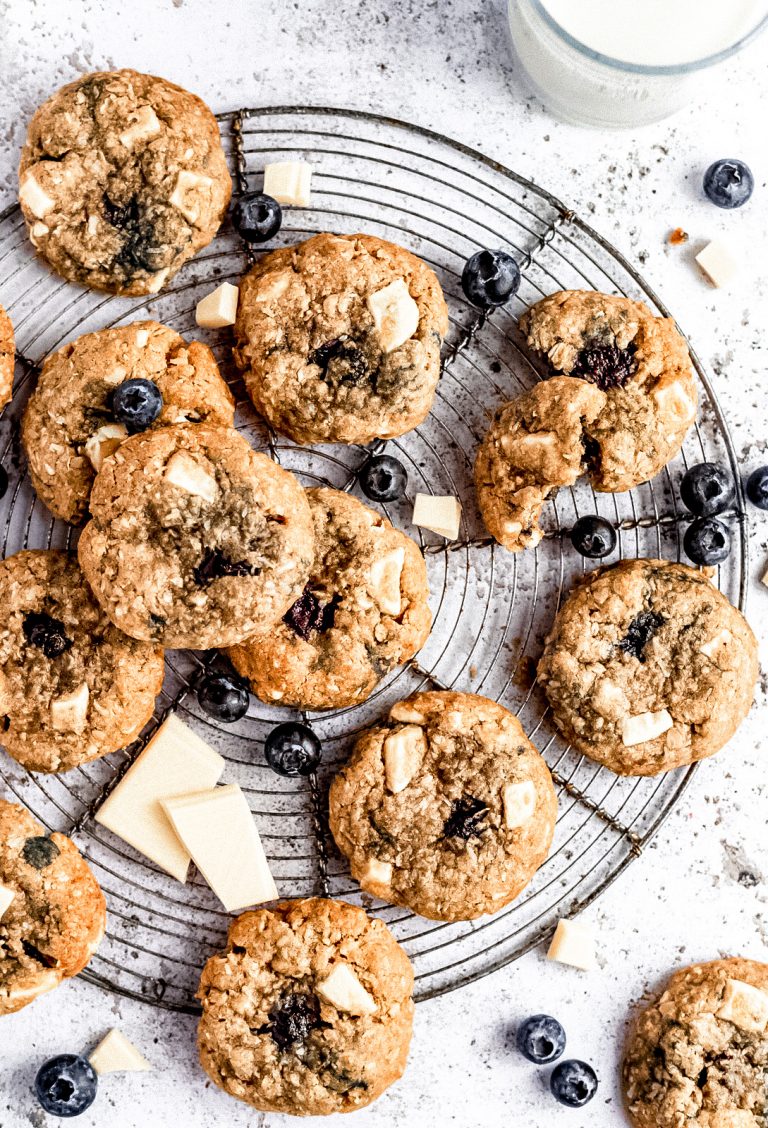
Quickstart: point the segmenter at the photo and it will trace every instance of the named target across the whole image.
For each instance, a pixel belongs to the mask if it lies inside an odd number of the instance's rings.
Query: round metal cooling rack
[[[296,782],[275,776],[263,761],[263,737],[290,713],[252,700],[247,717],[230,727],[215,723],[197,707],[192,681],[213,655],[171,651],[156,716],[134,747],[60,776],[32,775],[0,752],[3,789],[19,798],[48,828],[73,833],[105,891],[109,906],[108,935],[85,975],[104,987],[172,1009],[192,1010],[200,966],[224,939],[229,918],[196,872],[186,886],[175,882],[94,821],[91,816],[171,708],[228,758],[224,781],[240,783],[246,792],[282,896],[324,893],[364,904],[388,923],[413,960],[419,999],[461,986],[516,958],[544,938],[560,915],[573,914],[589,904],[638,856],[683,793],[694,768],[650,779],[622,779],[571,751],[556,734],[531,673],[544,635],[570,583],[588,567],[563,535],[579,515],[599,511],[619,532],[615,558],[649,556],[679,559],[684,524],[674,488],[687,464],[705,458],[729,462],[739,480],[729,431],[705,373],[694,356],[701,383],[701,420],[678,459],[653,481],[622,495],[595,495],[585,481],[560,493],[546,508],[547,536],[537,548],[514,556],[490,543],[478,517],[471,476],[474,454],[494,407],[540,378],[517,333],[517,318],[526,306],[556,289],[587,288],[639,297],[661,314],[668,311],[620,253],[547,191],[476,152],[432,132],[373,115],[340,110],[282,107],[225,113],[219,117],[238,192],[259,187],[265,162],[303,158],[314,167],[311,208],[287,210],[278,245],[293,243],[321,230],[371,232],[409,247],[437,270],[449,303],[451,326],[435,408],[423,426],[388,445],[408,468],[409,491],[459,495],[464,506],[461,541],[449,544],[410,525],[410,501],[384,507],[390,520],[420,540],[428,565],[434,627],[417,660],[388,677],[363,706],[308,716],[324,745],[321,777]],[[474,691],[501,701],[515,713],[550,765],[558,786],[560,811],[552,854],[521,898],[495,916],[457,925],[430,921],[361,895],[327,836],[323,816],[327,781],[358,733],[403,695],[431,685]],[[36,367],[46,354],[82,333],[146,316],[210,343],[238,399],[237,425],[256,447],[267,448],[306,483],[357,490],[356,473],[369,453],[360,447],[301,448],[269,434],[250,408],[229,357],[229,331],[201,332],[194,323],[195,303],[223,279],[237,280],[256,253],[243,247],[229,226],[159,294],[146,298],[117,298],[83,290],[49,273],[33,254],[17,206],[0,215],[0,300],[15,322],[19,359],[15,397],[0,422],[0,452],[12,482],[0,505],[3,556],[27,547],[73,547],[77,532],[51,517],[33,493],[18,446],[18,424]],[[459,274],[469,253],[486,245],[509,247],[523,265],[523,287],[509,307],[480,320],[461,295]],[[732,601],[743,607],[746,593],[746,521],[741,497],[736,508],[734,551],[715,579]]]

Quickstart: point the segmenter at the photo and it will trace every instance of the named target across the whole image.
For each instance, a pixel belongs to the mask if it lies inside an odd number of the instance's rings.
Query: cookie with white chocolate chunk
[[[157,292],[187,260],[211,242],[224,216],[231,194],[231,182],[215,116],[197,96],[161,78],[127,69],[83,75],[56,92],[33,114],[19,168],[19,199],[33,245],[50,266],[68,280],[113,293],[138,295]]]
[[[23,551],[0,562],[0,742],[8,753],[31,771],[62,772],[122,748],[134,740],[151,716],[164,676],[163,652],[158,646],[130,639],[111,624],[98,605],[74,557],[62,551]]]
[[[0,304],[0,409],[11,400],[15,365],[15,337],[12,323],[5,309]]]
[[[0,1017],[17,1011],[60,984],[63,979],[79,974],[95,952],[104,933],[106,918],[105,899],[94,876],[72,841],[60,833],[49,834],[22,806],[0,799]]]
[[[660,997],[639,1013],[628,1036],[623,1060],[622,1079],[626,1108],[632,1128],[763,1128],[766,1123],[766,1077],[768,1073],[768,964],[731,957],[680,969],[672,976]]]
[[[757,642],[745,618],[703,574],[682,564],[639,559],[592,571],[577,584],[557,614],[538,667],[538,679],[548,698],[556,724],[579,752],[623,775],[652,775],[703,759],[717,752],[731,737],[751,707],[758,671]]]
[[[280,902],[271,909],[245,913],[230,925],[227,949],[211,957],[203,970],[198,994],[203,1012],[198,1031],[199,1058],[207,1074],[222,1090],[262,1111],[307,1116],[352,1112],[369,1104],[403,1074],[413,1025],[413,971],[406,955],[382,921],[369,918],[360,907],[323,898]]]
[[[54,515],[75,524],[85,519],[93,480],[105,460],[130,433],[112,404],[116,391],[128,381],[151,381],[160,393],[159,412],[141,430],[179,423],[210,423],[232,427],[234,420],[234,401],[209,348],[197,341],[187,342],[173,330],[154,321],[142,321],[85,334],[46,358],[22,420],[22,438],[35,491]]]
[[[416,544],[377,512],[342,491],[322,488],[306,491],[315,531],[315,560],[303,592],[278,625],[265,634],[253,636],[228,652],[238,672],[248,679],[254,693],[264,701],[314,710],[354,705],[366,699],[382,676],[412,657],[426,641],[431,623],[425,562]]]
[[[329,799],[330,827],[339,849],[349,860],[352,874],[368,892],[433,919],[464,920],[499,911],[522,891],[549,854],[558,808],[547,764],[526,737],[517,718],[500,705],[481,696],[450,691],[419,693],[392,706],[386,718],[359,737],[350,759],[333,780]]]
[[[375,439],[398,437],[421,423],[430,410],[440,372],[440,347],[448,325],[447,307],[436,275],[425,263],[401,247],[372,236],[319,234],[300,244],[266,254],[242,280],[235,333],[237,344],[235,354],[254,405],[273,427],[300,443],[368,443]]]

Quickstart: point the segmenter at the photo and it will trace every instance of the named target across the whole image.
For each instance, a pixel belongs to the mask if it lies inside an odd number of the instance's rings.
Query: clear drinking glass
[[[512,41],[519,59],[537,93],[556,115],[571,122],[599,127],[624,127],[648,124],[665,118],[690,102],[708,69],[729,59],[755,38],[768,24],[768,15],[760,15],[755,26],[724,50],[681,64],[657,66],[624,62],[591,49],[563,28],[539,0],[509,0],[508,13]]]

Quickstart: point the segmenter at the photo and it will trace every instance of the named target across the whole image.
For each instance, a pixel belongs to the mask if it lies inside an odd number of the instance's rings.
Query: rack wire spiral
[[[423,426],[387,446],[408,468],[409,491],[459,495],[464,506],[461,540],[449,544],[410,525],[410,499],[382,507],[390,519],[419,540],[427,561],[435,626],[418,659],[388,677],[364,705],[306,717],[323,741],[324,761],[319,777],[296,781],[272,775],[263,758],[263,738],[273,725],[296,714],[252,700],[248,715],[230,727],[211,720],[197,706],[193,683],[212,655],[171,651],[154,721],[133,747],[60,776],[32,775],[0,752],[0,781],[49,828],[73,834],[108,896],[109,926],[105,940],[85,975],[106,988],[171,1009],[193,1011],[199,969],[223,940],[229,918],[197,873],[182,887],[93,821],[92,815],[162,719],[172,709],[228,758],[224,781],[240,783],[250,801],[281,895],[328,894],[361,903],[386,920],[414,961],[418,999],[459,987],[507,963],[540,942],[561,915],[577,912],[595,899],[638,856],[683,794],[693,767],[650,779],[622,779],[571,751],[556,734],[532,674],[543,636],[569,584],[591,564],[576,555],[565,534],[579,516],[597,511],[618,529],[618,556],[681,558],[685,517],[677,507],[675,484],[688,464],[705,458],[727,462],[740,480],[728,428],[700,362],[701,420],[678,458],[655,480],[622,495],[596,495],[585,481],[560,493],[546,508],[547,536],[536,549],[512,556],[489,541],[476,512],[471,477],[474,454],[494,407],[539,379],[517,331],[517,317],[528,304],[559,288],[589,288],[641,298],[660,314],[668,311],[619,252],[548,192],[473,150],[429,131],[375,115],[341,110],[282,107],[239,111],[219,116],[237,192],[258,188],[265,162],[303,158],[314,166],[312,207],[288,211],[276,245],[293,243],[323,229],[345,234],[360,229],[404,244],[437,270],[449,304],[451,325],[435,407]],[[521,898],[494,917],[458,924],[429,921],[361,895],[326,835],[324,809],[327,781],[359,733],[398,698],[431,685],[474,691],[499,700],[513,711],[547,760],[558,784],[560,811],[552,854]],[[352,489],[370,449],[335,446],[300,448],[267,431],[250,407],[231,362],[228,331],[202,332],[195,326],[195,303],[223,279],[236,280],[259,252],[244,248],[229,226],[159,294],[140,299],[105,296],[65,283],[34,259],[17,206],[0,214],[0,298],[16,326],[19,360],[14,400],[0,421],[0,458],[12,481],[0,505],[0,549],[5,556],[26,547],[74,547],[77,531],[51,518],[32,491],[18,443],[18,424],[37,366],[47,354],[82,333],[149,316],[210,343],[238,401],[237,425],[255,446],[268,450],[307,484]],[[479,246],[508,246],[523,266],[523,286],[509,307],[482,318],[464,302],[459,283],[463,262]],[[741,494],[734,512],[734,550],[714,579],[733,602],[744,608],[747,571],[746,519]]]

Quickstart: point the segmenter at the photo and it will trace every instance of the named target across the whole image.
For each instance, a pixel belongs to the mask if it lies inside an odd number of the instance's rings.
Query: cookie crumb
[[[683,228],[678,226],[669,233],[667,239],[668,244],[675,246],[683,245],[689,241],[689,235]]]

